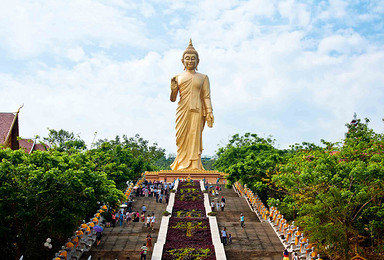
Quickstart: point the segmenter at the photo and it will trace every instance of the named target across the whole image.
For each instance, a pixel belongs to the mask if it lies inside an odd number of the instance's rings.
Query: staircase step
[[[272,228],[269,223],[261,222],[255,213],[250,209],[246,200],[238,195],[233,189],[227,189],[221,184],[222,190],[221,195],[215,196],[210,195],[210,200],[220,200],[223,195],[227,203],[226,204],[224,211],[217,211],[217,219],[220,231],[225,226],[227,229],[228,234],[232,234],[233,240],[232,244],[225,246],[226,255],[228,260],[247,259],[270,260],[281,260],[284,248],[279,239]],[[244,216],[246,228],[241,228],[240,223],[240,216],[241,212]]]

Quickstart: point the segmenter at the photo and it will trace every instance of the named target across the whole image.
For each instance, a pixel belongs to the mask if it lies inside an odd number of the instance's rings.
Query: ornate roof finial
[[[353,116],[353,120],[351,122],[352,125],[356,126],[358,122],[357,120],[357,116],[356,111]]]
[[[17,115],[20,111],[20,109],[24,107],[24,102],[21,107],[20,106],[16,113]]]

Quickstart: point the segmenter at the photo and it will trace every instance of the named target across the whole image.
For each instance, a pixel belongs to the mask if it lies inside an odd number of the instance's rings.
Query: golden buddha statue
[[[179,92],[180,98],[176,112],[176,135],[177,155],[174,161],[171,165],[172,170],[194,170],[199,169],[204,170],[201,160],[201,156],[203,148],[202,143],[202,134],[206,120],[208,127],[212,128],[214,122],[210,94],[210,86],[208,76],[197,72],[197,66],[199,62],[199,56],[190,39],[189,45],[184,52],[181,60],[184,66],[184,72],[176,75],[171,80],[171,91],[170,100],[174,103]]]

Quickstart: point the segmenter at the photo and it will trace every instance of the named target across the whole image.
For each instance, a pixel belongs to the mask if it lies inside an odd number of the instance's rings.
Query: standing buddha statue
[[[175,103],[178,92],[180,96],[176,112],[176,135],[177,155],[174,161],[171,165],[172,170],[204,170],[201,160],[201,156],[203,148],[202,143],[202,133],[206,121],[209,128],[213,127],[214,119],[212,109],[210,93],[210,86],[208,76],[197,72],[197,68],[199,61],[199,56],[190,39],[189,45],[184,52],[181,60],[184,66],[184,72],[176,75],[171,80],[171,91],[170,100]]]

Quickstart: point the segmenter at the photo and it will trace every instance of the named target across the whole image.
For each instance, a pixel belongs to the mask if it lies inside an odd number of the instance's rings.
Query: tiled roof
[[[41,150],[39,151],[44,151],[48,150],[49,147],[46,144],[36,143],[31,139],[19,139],[19,146],[24,149],[26,153],[30,153],[34,151]]]
[[[19,139],[19,147],[23,149],[25,149],[26,154],[27,153],[31,153],[30,152],[33,146],[34,142],[32,139]]]
[[[3,144],[9,132],[12,125],[12,123],[15,117],[15,114],[13,113],[0,113],[0,144]]]
[[[48,148],[48,145],[39,143],[36,143],[33,149],[33,151],[40,150],[40,151],[44,151],[48,150],[49,146]]]

